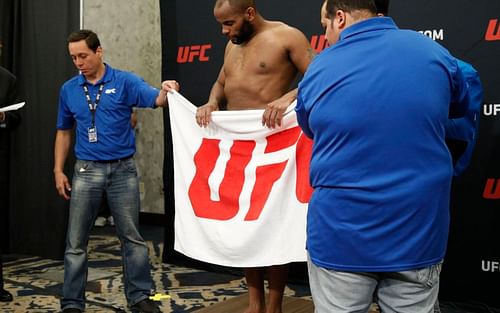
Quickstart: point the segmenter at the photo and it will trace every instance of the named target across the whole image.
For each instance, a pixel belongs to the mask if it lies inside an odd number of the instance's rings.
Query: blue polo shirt
[[[313,60],[300,84],[296,112],[299,123],[305,133],[314,140],[310,169],[311,183],[315,190],[310,201],[307,220],[307,248],[313,262],[322,267],[347,271],[387,272],[408,270],[432,265],[443,259],[447,241],[449,221],[449,202],[452,167],[451,157],[445,143],[445,125],[449,117],[462,117],[467,109],[467,85],[455,59],[441,46],[418,32],[398,29],[390,17],[376,17],[356,23],[342,31],[338,42],[325,50]]]
[[[75,139],[75,153],[77,158],[82,160],[101,161],[125,158],[135,153],[135,141],[134,132],[131,126],[130,120],[133,106],[155,108],[155,101],[159,93],[158,89],[152,87],[135,74],[115,69],[106,64],[105,74],[102,79],[93,85],[87,82],[84,76],[80,74],[65,82],[60,91],[57,129],[72,129],[76,122]],[[92,114],[87,103],[83,86],[87,84],[92,101],[94,103],[101,83],[105,85],[95,113],[95,124],[97,131],[97,142],[89,142],[88,131],[92,124]]]

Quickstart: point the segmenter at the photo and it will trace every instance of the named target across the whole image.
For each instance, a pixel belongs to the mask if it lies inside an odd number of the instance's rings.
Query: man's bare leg
[[[249,300],[249,305],[245,313],[265,313],[265,296],[264,281],[263,272],[261,268],[246,268],[244,271],[248,290]]]
[[[289,264],[280,265],[272,266],[267,269],[269,288],[269,300],[267,308],[266,313],[282,313],[282,308],[283,296],[288,276],[289,268]]]

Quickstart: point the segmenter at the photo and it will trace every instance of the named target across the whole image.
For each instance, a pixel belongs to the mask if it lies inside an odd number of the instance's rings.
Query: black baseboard
[[[166,218],[164,214],[151,213],[145,212],[140,212],[139,218],[139,222],[140,224],[151,225],[160,226],[164,227],[166,224]]]

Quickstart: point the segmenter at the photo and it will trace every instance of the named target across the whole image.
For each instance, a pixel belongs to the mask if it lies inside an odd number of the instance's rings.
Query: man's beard
[[[242,27],[241,28],[239,34],[231,39],[231,43],[238,45],[242,44],[246,42],[250,39],[254,32],[254,29],[251,23],[247,21],[243,21]]]

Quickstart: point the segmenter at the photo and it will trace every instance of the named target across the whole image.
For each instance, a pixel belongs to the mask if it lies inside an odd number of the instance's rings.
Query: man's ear
[[[341,29],[345,28],[346,24],[346,12],[342,10],[337,10],[335,14],[335,18],[336,18],[338,22],[338,26],[340,30]]]
[[[255,17],[256,15],[256,11],[254,7],[248,7],[245,11],[245,16],[248,21],[252,21]]]
[[[99,46],[96,50],[96,54],[102,58],[103,56],[103,50],[101,46]]]

